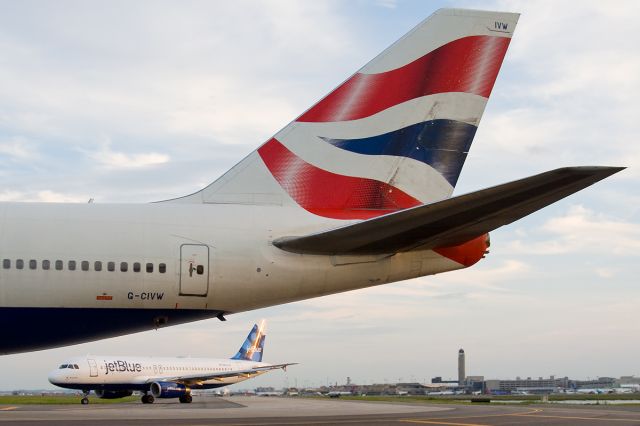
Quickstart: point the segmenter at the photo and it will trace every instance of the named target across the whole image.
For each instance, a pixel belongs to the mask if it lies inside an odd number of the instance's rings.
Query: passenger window
[[[166,271],[166,264],[164,263],[160,263],[159,266],[159,273],[165,273]]]
[[[3,268],[6,269],[10,269],[11,267],[11,260],[9,259],[4,259],[3,262]]]
[[[111,272],[115,271],[115,262],[108,262],[107,265],[107,270]]]
[[[72,271],[75,271],[76,269],[76,261],[71,260],[71,261],[68,262],[68,269]]]
[[[82,261],[81,263],[81,267],[82,271],[88,271],[89,269],[89,262],[87,261]]]
[[[140,272],[141,268],[141,264],[139,262],[135,262],[134,264],[133,262],[133,271],[136,272]]]
[[[21,259],[17,259],[16,262],[16,268],[21,270],[22,269],[24,268],[24,261]]]
[[[95,261],[94,264],[94,270],[97,271],[101,271],[102,269],[102,262],[100,261]]]
[[[63,269],[63,261],[61,260],[56,260],[55,263],[55,269],[59,271]]]
[[[128,268],[128,263],[126,262],[121,262],[120,267],[120,271],[123,272],[127,272]]]
[[[204,272],[204,266],[202,265],[197,265],[196,271],[198,275],[202,275]]]
[[[153,271],[153,263],[146,263],[146,272],[148,273],[152,273]]]
[[[37,261],[33,259],[29,260],[29,267],[30,269],[35,270],[37,267]]]
[[[50,268],[50,261],[48,260],[43,260],[42,263],[42,269],[45,270],[49,270]]]

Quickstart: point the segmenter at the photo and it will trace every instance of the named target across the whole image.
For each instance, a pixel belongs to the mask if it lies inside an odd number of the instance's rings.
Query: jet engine
[[[173,382],[153,382],[150,387],[151,393],[155,398],[178,398],[182,396],[186,395],[190,393],[190,388],[182,384]]]
[[[119,391],[99,390],[95,390],[95,395],[102,399],[116,399],[131,396],[134,392],[130,390]]]

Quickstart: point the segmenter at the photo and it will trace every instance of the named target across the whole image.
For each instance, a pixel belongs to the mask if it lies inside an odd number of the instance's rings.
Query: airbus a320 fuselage
[[[53,347],[212,317],[223,319],[228,314],[469,267],[481,259],[488,250],[488,232],[512,222],[621,170],[614,167],[567,167],[461,196],[451,197],[517,23],[518,14],[451,9],[442,9],[429,17],[205,189],[187,196],[158,203],[133,205],[1,203],[0,212],[0,354]]]
[[[64,388],[81,390],[85,393],[80,403],[85,404],[89,402],[88,395],[93,390],[100,399],[115,399],[130,396],[136,391],[142,394],[141,401],[146,404],[154,402],[155,398],[178,398],[181,403],[192,403],[191,390],[217,388],[240,382],[260,375],[275,369],[284,369],[292,363],[275,365],[262,362],[265,341],[264,322],[259,325],[255,324],[237,353],[229,359],[177,357],[95,356],[91,355],[69,359],[49,373],[49,381],[53,384]]]

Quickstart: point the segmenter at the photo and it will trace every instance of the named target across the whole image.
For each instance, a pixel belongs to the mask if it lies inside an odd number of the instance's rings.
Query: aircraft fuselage
[[[462,268],[462,264],[429,250],[408,252],[385,256],[326,256],[293,254],[274,247],[270,242],[279,236],[335,227],[345,223],[311,215],[298,209],[270,205],[204,204],[150,204],[128,205],[23,203],[1,203],[0,209],[0,315],[2,330],[0,353],[5,354],[70,344],[253,309]]]

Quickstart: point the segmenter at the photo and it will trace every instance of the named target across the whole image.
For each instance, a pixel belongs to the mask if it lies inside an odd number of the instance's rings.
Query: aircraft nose
[[[58,371],[59,370],[54,370],[50,372],[48,376],[48,381],[53,384],[56,385],[54,384],[60,383],[60,375]]]

